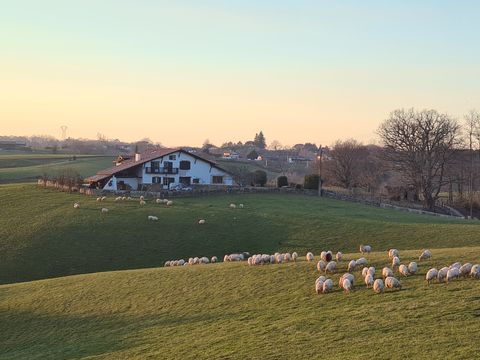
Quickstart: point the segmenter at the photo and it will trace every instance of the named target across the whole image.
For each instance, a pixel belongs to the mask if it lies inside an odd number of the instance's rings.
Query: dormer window
[[[169,160],[176,160],[176,155],[169,155]]]

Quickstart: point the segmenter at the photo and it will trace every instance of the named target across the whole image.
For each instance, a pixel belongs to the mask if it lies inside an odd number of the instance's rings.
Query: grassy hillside
[[[191,256],[218,256],[237,251],[263,252],[288,251],[319,251],[326,248],[334,250],[355,251],[360,243],[368,243],[376,250],[385,250],[392,246],[402,249],[417,249],[423,247],[439,248],[467,246],[480,246],[479,223],[402,213],[333,200],[293,195],[227,195],[196,198],[175,199],[172,209],[149,201],[143,208],[138,201],[115,203],[111,197],[104,203],[97,203],[94,198],[41,189],[31,185],[2,185],[0,191],[0,283],[9,283],[75,274],[113,270],[155,267],[170,259],[187,258]],[[244,203],[245,209],[228,210],[229,202]],[[158,215],[159,222],[148,222],[147,215]],[[73,201],[81,201],[81,209],[73,209]],[[208,220],[205,226],[196,225],[199,218]],[[103,217],[100,211],[103,206],[111,211]]]
[[[480,247],[434,250],[431,261],[420,264],[418,276],[402,279],[402,291],[376,295],[361,284],[359,271],[355,273],[356,285],[350,295],[343,294],[336,285],[339,275],[333,275],[336,289],[332,294],[314,295],[314,281],[318,274],[313,263],[305,262],[249,267],[244,263],[231,263],[175,268],[166,268],[93,274],[0,286],[0,359],[92,359],[196,359],[201,358],[244,359],[298,359],[302,358],[369,359],[474,359],[480,352],[478,337],[480,313],[480,281],[471,279],[427,286],[422,279],[429,266],[442,266],[457,260],[480,262]],[[387,264],[386,252],[369,254],[370,263],[379,268]],[[404,262],[416,258],[420,251],[403,251],[401,255]],[[351,254],[346,256],[347,260],[361,255]],[[402,243],[396,240],[395,245],[402,249]],[[347,266],[345,261],[340,264],[342,270]]]
[[[54,154],[38,154],[6,155],[2,154],[0,157],[0,183],[4,183],[24,181],[32,181],[45,172],[50,176],[54,176],[59,171],[67,168],[78,172],[81,176],[86,177],[94,174],[100,170],[112,166],[112,156],[91,156],[87,155],[77,156],[77,159],[73,161],[69,160],[72,155]]]

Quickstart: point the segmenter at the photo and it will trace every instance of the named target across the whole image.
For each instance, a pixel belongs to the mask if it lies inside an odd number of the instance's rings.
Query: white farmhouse
[[[91,186],[107,190],[139,190],[147,187],[153,190],[158,189],[170,189],[179,185],[183,185],[188,186],[197,184],[202,185],[235,185],[230,173],[219,167],[216,163],[179,148],[177,149],[159,149],[143,153],[138,153],[131,159],[116,162],[116,166],[100,171],[94,176],[87,179]]]

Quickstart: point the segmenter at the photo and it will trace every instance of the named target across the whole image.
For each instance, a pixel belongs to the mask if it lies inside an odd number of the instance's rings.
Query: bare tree
[[[336,182],[345,188],[349,189],[359,183],[362,164],[366,159],[368,154],[367,148],[360,143],[353,139],[343,141],[337,140],[330,152],[332,159],[329,166],[329,170],[334,181]]]
[[[420,111],[399,109],[392,112],[389,118],[382,123],[378,132],[384,143],[386,159],[390,161],[393,166],[423,195],[424,207],[433,211],[440,192],[445,182],[444,177],[445,169],[456,147],[460,142],[460,127],[457,122],[446,114],[441,114],[434,110],[426,110]]]
[[[475,138],[479,139],[480,133],[480,114],[475,110],[471,110],[464,118],[468,138],[470,162],[469,171],[469,184],[468,186],[469,196],[470,218],[473,214],[473,205],[474,183],[474,156],[475,148],[474,142]]]

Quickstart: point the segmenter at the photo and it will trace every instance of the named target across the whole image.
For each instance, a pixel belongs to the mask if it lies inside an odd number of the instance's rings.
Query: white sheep
[[[169,207],[173,205],[173,201],[172,200],[169,200],[165,203],[167,207],[168,205]]]
[[[465,277],[467,277],[470,273],[472,268],[472,264],[471,263],[467,263],[463,265],[462,265],[459,270],[460,272],[460,276]]]
[[[313,253],[309,252],[306,255],[306,259],[309,263],[310,262],[314,260],[314,256]]]
[[[437,278],[438,282],[443,282],[445,279],[449,270],[449,268],[447,267],[443,267],[438,271]]]
[[[142,205],[142,206],[146,204],[147,203],[143,200],[140,200],[139,204]]]
[[[323,291],[323,281],[320,281],[315,283],[315,290],[317,294],[317,295],[322,293]]]
[[[80,203],[76,202],[75,202],[73,206],[74,209],[76,209],[80,208]]]
[[[322,283],[326,280],[326,277],[322,275],[323,276],[319,276],[316,280],[315,283],[319,282],[323,282]]]
[[[379,294],[384,292],[384,284],[382,280],[380,279],[376,279],[373,284],[373,289],[375,293]]]
[[[335,257],[337,262],[340,262],[342,260],[343,256],[343,254],[341,252],[337,252],[336,257]]]
[[[399,280],[394,277],[393,277],[390,276],[385,279],[385,287],[391,289],[401,289],[401,284]]]
[[[199,263],[203,264],[207,264],[211,261],[206,257],[201,257],[199,261]]]
[[[321,261],[322,259],[324,262],[328,262],[327,261],[326,257],[327,253],[326,251],[322,251],[320,254]]]
[[[393,270],[387,267],[384,267],[382,270],[382,275],[384,279],[388,277],[393,277],[394,275]]]
[[[455,267],[450,269],[447,271],[446,280],[446,284],[454,279],[458,278],[460,276],[460,272],[459,268]]]
[[[297,252],[293,252],[292,255],[292,260],[295,262],[296,261],[298,257],[298,253]]]
[[[166,267],[170,266],[170,261],[167,261],[164,263],[164,267]]]
[[[158,221],[158,217],[156,216],[149,215],[148,218],[148,220],[153,221]]]
[[[326,266],[326,264],[323,260],[319,260],[317,264],[317,270],[320,272],[324,271]]]
[[[188,260],[188,264],[190,265],[194,265],[194,260],[191,256]]]
[[[392,262],[392,267],[394,268],[400,266],[400,258],[398,256],[394,256],[396,257],[393,257]]]
[[[242,202],[240,205],[239,203],[239,208],[242,209],[244,208],[244,204]]]
[[[355,260],[351,260],[348,265],[348,270],[349,272],[353,272],[354,271],[356,266],[356,262]]]
[[[107,200],[107,197],[106,196],[102,196],[101,199],[102,202]]]
[[[183,266],[185,264],[185,260],[184,259],[180,259],[178,262],[179,267],[180,266]]]
[[[127,199],[124,195],[121,199],[123,201],[125,201]]]
[[[342,282],[342,288],[344,289],[345,293],[350,293],[350,292],[352,289],[352,284],[348,278],[344,278]]]
[[[372,252],[371,251],[371,246],[369,245],[360,245],[360,252],[363,254]]]
[[[101,200],[102,198],[101,197],[97,197],[96,201],[99,202],[103,201]]]
[[[366,275],[367,275],[369,267],[368,269],[368,267],[364,267],[362,270],[361,274],[363,278],[364,276],[364,279]]]
[[[224,255],[223,263],[224,262],[230,261],[229,260],[229,255]]]
[[[373,287],[374,281],[373,276],[371,274],[367,274],[365,277],[365,283],[367,288],[371,287],[372,285]]]
[[[366,258],[362,257],[356,260],[356,265],[359,266],[364,266],[368,264],[368,262]]]
[[[432,256],[432,254],[430,250],[427,249],[423,251],[419,257],[419,261],[427,260],[431,258]]]
[[[157,204],[163,203],[163,201],[161,199],[157,198],[156,201]]]
[[[388,255],[389,259],[393,259],[395,257],[399,257],[399,251],[396,249],[391,249],[388,251]]]
[[[413,275],[414,274],[417,272],[417,263],[415,262],[410,262],[408,266],[408,272]]]
[[[367,273],[368,274],[370,274],[373,278],[375,275],[376,269],[374,268],[376,267],[369,267]]]
[[[292,258],[291,254],[287,252],[287,253],[284,254],[284,258],[285,262],[288,262],[292,260]]]
[[[343,280],[345,279],[349,279],[350,282],[353,286],[354,280],[354,275],[349,273],[345,273],[340,277],[339,282],[339,287],[342,288],[343,286]]]
[[[331,261],[329,262],[328,262],[325,268],[325,272],[328,273],[335,273],[336,271],[336,263],[335,261]]]
[[[409,271],[407,266],[403,264],[401,264],[398,269],[400,274],[404,276],[409,276]]]
[[[480,279],[480,264],[476,264],[474,265],[473,265],[470,272],[470,276],[475,279]]]
[[[333,281],[330,279],[326,279],[323,284],[323,292],[324,294],[332,291],[333,287]]]
[[[122,197],[120,196],[118,197],[117,197],[113,200],[116,202],[123,200],[122,199]]]
[[[237,205],[236,207],[236,204],[232,203],[229,205],[230,209],[236,209]]]
[[[438,275],[438,270],[435,268],[430,268],[426,274],[425,278],[428,284],[434,280]]]
[[[202,219],[198,220],[198,222],[199,225],[203,225],[207,222],[206,221],[205,219]]]
[[[105,214],[109,212],[109,209],[105,208],[102,208],[101,211],[102,214]]]
[[[460,269],[462,265],[460,262],[456,262],[452,264],[449,267],[449,269],[451,269],[455,268]]]
[[[215,256],[212,256],[211,261],[211,263],[216,263],[218,260],[219,259]]]
[[[142,201],[144,200],[144,196],[140,196],[139,200]]]

